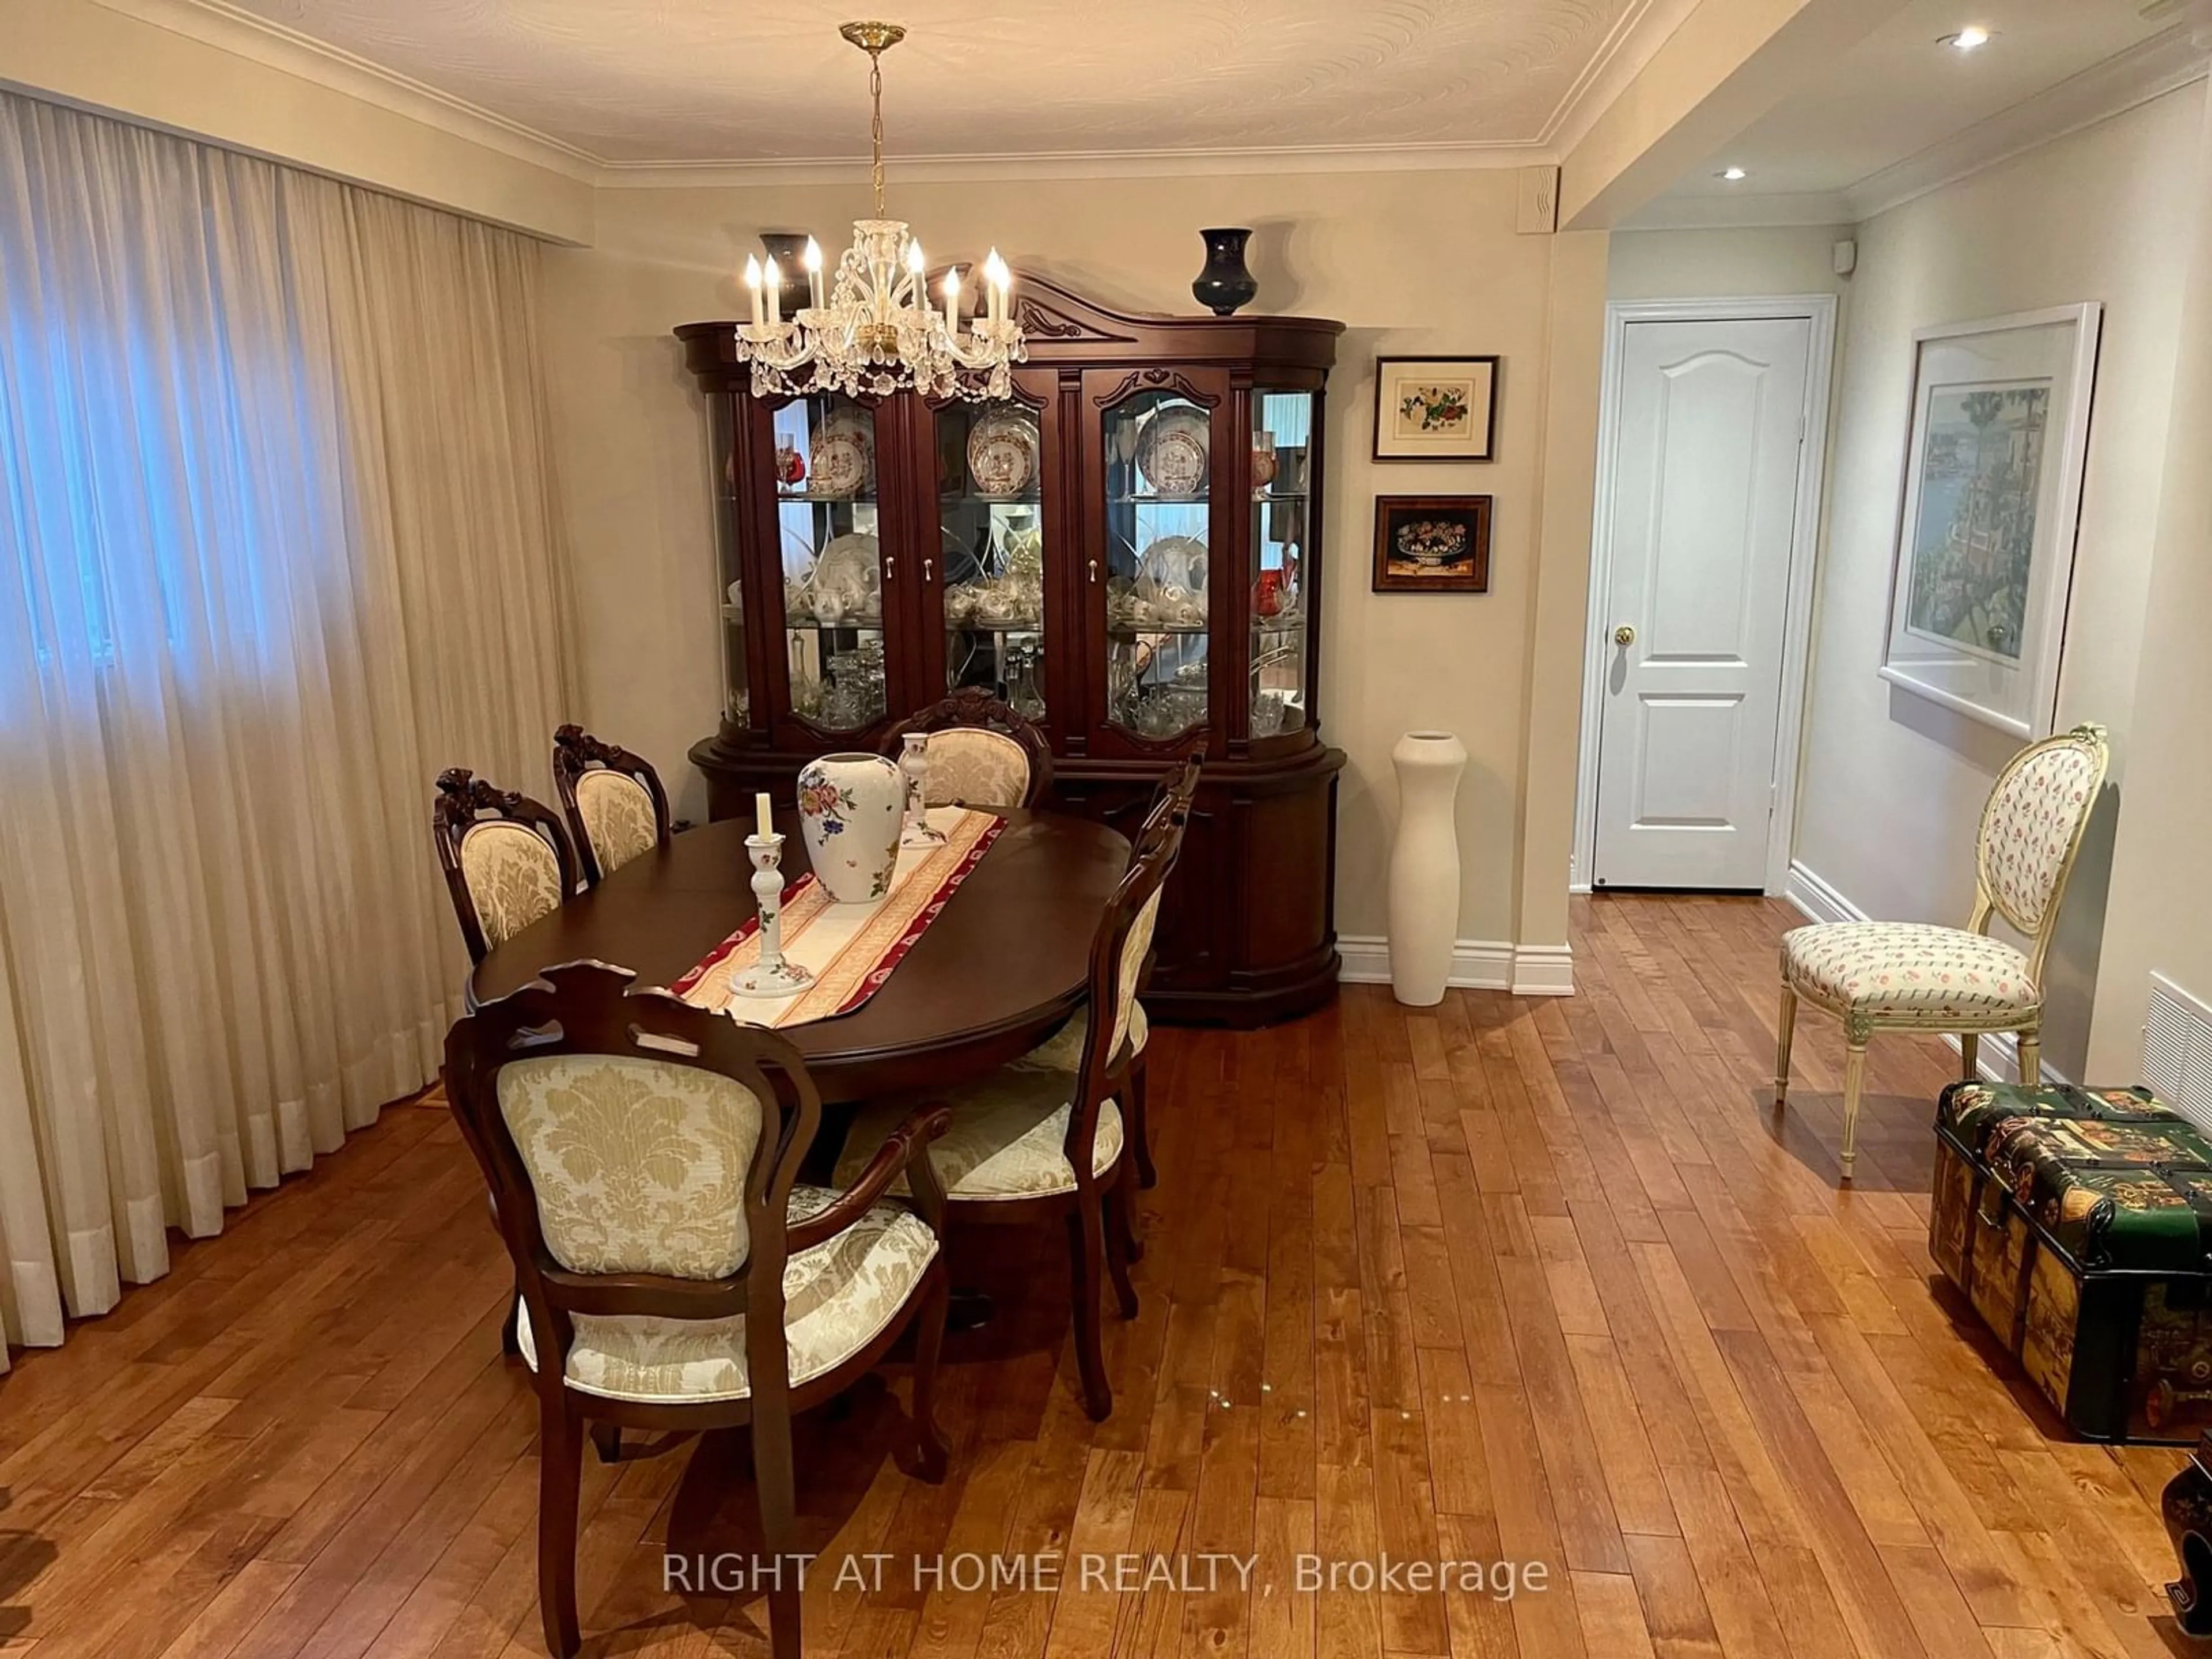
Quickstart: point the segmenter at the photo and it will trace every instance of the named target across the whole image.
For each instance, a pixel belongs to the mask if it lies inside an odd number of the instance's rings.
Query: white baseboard
[[[1521,945],[1515,948],[1512,989],[1515,994],[1523,996],[1553,996],[1573,994],[1574,988],[1571,946],[1565,944],[1551,945]]]
[[[1867,914],[1823,878],[1800,862],[1792,861],[1783,896],[1814,923],[1869,921]],[[2011,1033],[1983,1034],[1978,1053],[1977,1072],[1986,1080],[2015,1084],[2019,1079],[2017,1036]],[[2045,1062],[2039,1067],[2043,1079],[2053,1083],[2069,1082]],[[1954,1053],[1960,1052],[1960,1039],[1954,1035],[1943,1039]]]
[[[1446,985],[1455,988],[1506,991],[1525,996],[1573,994],[1571,951],[1567,945],[1516,947],[1504,941],[1458,940],[1455,945]],[[1380,936],[1340,936],[1336,943],[1341,962],[1340,981],[1352,983],[1389,983],[1391,979],[1388,939]]]
[[[1793,861],[1789,869],[1783,896],[1810,920],[1816,922],[1864,921],[1870,919],[1866,913],[1801,862]]]

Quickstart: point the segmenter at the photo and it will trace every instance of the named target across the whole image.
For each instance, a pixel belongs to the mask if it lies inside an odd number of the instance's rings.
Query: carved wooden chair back
[[[473,962],[481,962],[492,948],[556,908],[576,889],[576,862],[561,820],[548,806],[518,793],[499,789],[465,768],[449,769],[437,778],[432,818],[433,838],[465,942]]]
[[[1171,817],[1178,827],[1187,827],[1200,779],[1201,760],[1195,755],[1187,757],[1175,771],[1165,775],[1158,786],[1135,841],[1139,849]]]
[[[558,727],[554,736],[553,771],[556,790],[587,884],[593,885],[625,863],[655,847],[667,845],[672,836],[672,815],[665,792],[654,768],[641,756],[592,736],[574,723]]]
[[[978,807],[1032,807],[1048,792],[1052,780],[1051,746],[1041,728],[982,687],[966,687],[902,720],[887,739],[882,752],[896,759],[908,732],[927,733],[929,768],[927,805],[960,805]]]
[[[1171,815],[1142,839],[1135,857],[1109,904],[1093,940],[1089,967],[1088,1018],[1065,1150],[1080,1188],[1095,1182],[1093,1151],[1102,1105],[1124,1087],[1135,1052],[1129,1040],[1137,995],[1152,949],[1164,888],[1180,854],[1184,826]]]
[[[788,1391],[783,1299],[787,1203],[799,1168],[820,1123],[820,1097],[796,1049],[783,1037],[693,1008],[665,991],[635,987],[630,971],[594,962],[548,969],[541,979],[457,1022],[447,1041],[446,1087],[458,1121],[490,1185],[532,1331],[539,1391],[561,1398],[576,1316],[714,1321],[744,1316],[749,1382],[755,1398]]]
[[[2039,986],[2063,897],[2109,765],[2109,745],[2104,726],[2087,723],[2027,746],[2008,762],[1994,785],[1978,825],[1976,845],[1977,895],[1969,931],[1987,932],[1993,914],[2031,939],[2030,975]]]

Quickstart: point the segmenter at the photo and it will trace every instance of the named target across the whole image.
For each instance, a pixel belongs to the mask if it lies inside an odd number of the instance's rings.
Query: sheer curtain
[[[455,763],[538,793],[563,702],[558,575],[536,325],[537,250],[524,237],[281,167],[0,93],[0,1327],[12,1343],[58,1342],[64,1316],[98,1314],[167,1267],[167,1228],[208,1236],[252,1188],[271,1186],[432,1077],[463,961],[427,833],[432,777]]]

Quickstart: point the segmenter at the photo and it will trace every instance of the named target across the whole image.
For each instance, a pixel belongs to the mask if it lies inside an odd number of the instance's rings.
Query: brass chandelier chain
[[[855,21],[841,26],[841,36],[868,53],[871,62],[870,87],[872,103],[872,177],[876,216],[880,219],[885,216],[881,54],[905,37],[904,26],[878,21]]]

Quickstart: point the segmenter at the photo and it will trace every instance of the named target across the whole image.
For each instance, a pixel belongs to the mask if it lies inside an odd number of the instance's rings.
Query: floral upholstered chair
[[[491,949],[557,908],[576,887],[575,860],[560,820],[549,807],[519,793],[498,789],[465,768],[453,768],[439,776],[433,811],[433,836],[465,945],[473,961],[480,963]]]
[[[1820,924],[1796,928],[1784,936],[1776,1094],[1778,1109],[1786,1100],[1795,1014],[1801,999],[1841,1018],[1847,1038],[1841,1171],[1845,1181],[1853,1176],[1856,1132],[1869,1041],[1879,1029],[1958,1033],[1966,1075],[1976,1076],[1981,1033],[2017,1032],[2021,1079],[2031,1087],[2039,1081],[2043,970],[2065,887],[2109,763],[2105,729],[2087,724],[2031,745],[2013,758],[1999,775],[1982,815],[1977,837],[1977,897],[1967,927],[1875,921]],[[2026,951],[1988,934],[1993,918],[2002,920],[2031,942]]]
[[[931,1094],[951,1111],[951,1127],[929,1153],[955,1225],[1032,1221],[1055,1213],[1069,1222],[1074,1333],[1086,1409],[1095,1420],[1109,1415],[1113,1401],[1103,1357],[1100,1304],[1102,1255],[1124,1317],[1134,1318],[1139,1304],[1128,1273],[1134,1240],[1131,1139],[1119,1104],[1128,1080],[1138,987],[1158,921],[1164,885],[1181,849],[1182,826],[1171,821],[1143,839],[1093,938],[1089,973],[1089,1007],[1113,1014],[1085,1024],[1073,1065],[1042,1049],[975,1084]],[[889,1127],[910,1108],[889,1100],[860,1112],[836,1168],[840,1181],[853,1176]]]
[[[584,881],[592,887],[628,861],[671,841],[671,812],[665,792],[653,765],[636,754],[591,736],[575,724],[559,726],[554,737],[553,773],[566,819],[582,865]]]
[[[928,777],[926,805],[995,808],[1034,807],[1050,788],[1052,776],[1050,745],[1036,725],[982,688],[967,687],[904,720],[891,733],[882,751],[896,760],[908,733],[927,733]]]
[[[779,1560],[797,1547],[792,1418],[850,1388],[910,1328],[914,1333],[913,1469],[925,1480],[941,1480],[948,1455],[933,1419],[933,1389],[948,1292],[942,1245],[945,1201],[926,1148],[947,1123],[942,1108],[917,1108],[860,1152],[842,1191],[795,1184],[820,1122],[820,1097],[795,1048],[781,1036],[695,1009],[601,963],[550,968],[541,979],[457,1022],[446,1043],[446,1083],[454,1113],[488,1182],[521,1297],[518,1344],[540,1407],[538,1589],[545,1642],[557,1659],[569,1659],[580,1644],[575,1568],[581,1446],[587,1432],[605,1459],[623,1456],[625,1426],[655,1434],[639,1451],[665,1450],[690,1433],[749,1425],[766,1553]],[[799,1659],[799,1595],[795,1576],[769,1592],[773,1659]]]

